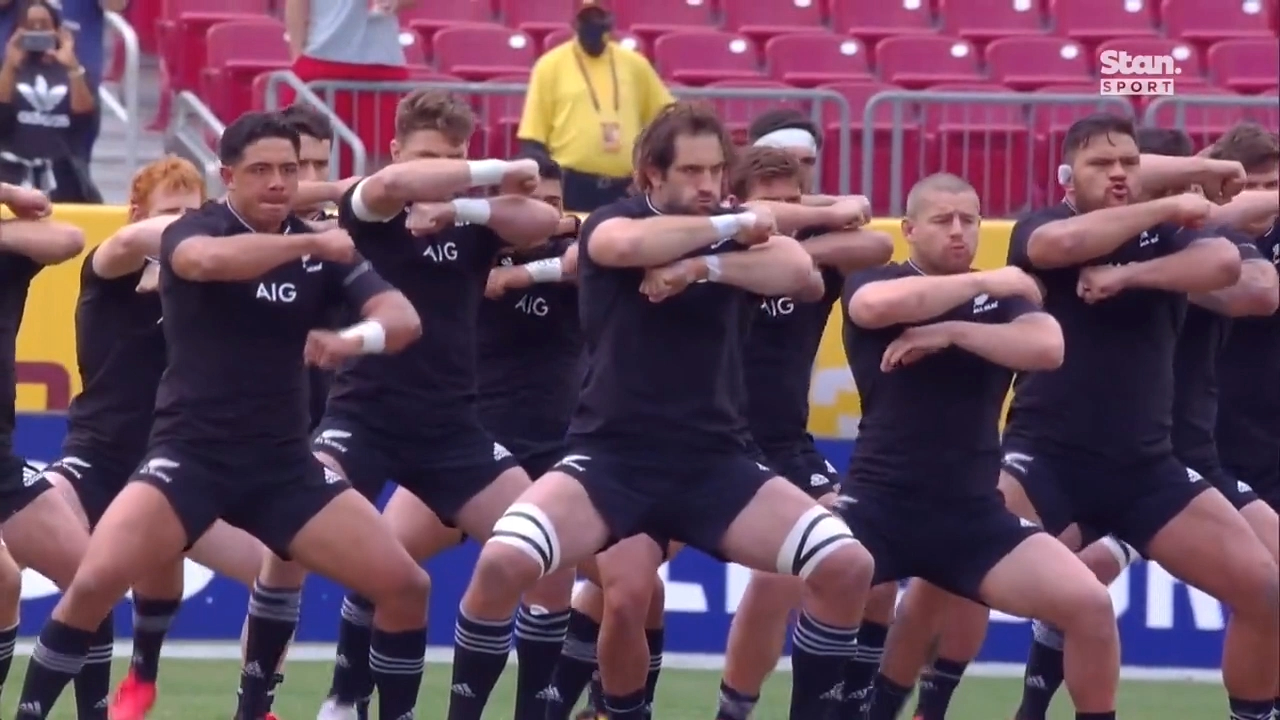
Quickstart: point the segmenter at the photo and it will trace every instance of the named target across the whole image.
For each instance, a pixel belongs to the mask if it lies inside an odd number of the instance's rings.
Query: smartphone
[[[20,47],[25,51],[35,53],[49,52],[55,50],[58,46],[59,41],[56,33],[44,31],[22,31],[20,42]]]

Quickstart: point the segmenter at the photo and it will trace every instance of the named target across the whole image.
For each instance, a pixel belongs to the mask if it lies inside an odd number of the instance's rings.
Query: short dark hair
[[[296,152],[300,152],[301,145],[299,132],[277,111],[251,111],[243,114],[225,128],[219,141],[218,150],[219,159],[223,165],[231,166],[240,162],[249,146],[261,140],[275,138],[289,140]]]
[[[1258,123],[1246,121],[1237,124],[1217,141],[1210,149],[1210,157],[1214,159],[1235,161],[1241,163],[1247,172],[1267,172],[1280,163],[1280,141],[1275,134]]]
[[[1184,130],[1154,127],[1144,127],[1137,130],[1136,139],[1140,153],[1174,157],[1190,157],[1194,152],[1194,145],[1189,135]]]
[[[795,108],[776,108],[767,111],[756,117],[750,124],[747,131],[748,141],[752,143],[773,132],[785,129],[800,129],[812,135],[817,146],[821,149],[822,143],[822,134],[808,115]]]
[[[314,138],[321,141],[332,141],[334,132],[331,120],[323,111],[309,104],[301,102],[296,102],[280,111],[281,115],[300,135]]]
[[[769,147],[750,147],[741,153],[734,164],[730,177],[730,191],[739,202],[747,200],[755,186],[762,182],[791,179],[799,181],[802,171],[800,164],[791,154],[782,149]]]
[[[539,177],[544,180],[553,180],[557,181],[562,180],[563,172],[562,167],[545,153],[535,152],[518,153],[514,159],[532,159],[538,164]]]
[[[396,137],[402,139],[418,131],[437,131],[453,143],[460,144],[467,142],[474,130],[476,123],[474,111],[465,99],[445,91],[425,89],[411,92],[400,100],[396,110],[395,125]]]
[[[1132,119],[1109,113],[1095,113],[1075,121],[1068,129],[1063,139],[1062,155],[1065,161],[1070,162],[1078,151],[1084,148],[1095,138],[1114,134],[1127,136],[1136,140],[1136,130]]]
[[[665,106],[644,130],[636,141],[634,165],[641,192],[649,190],[645,170],[652,168],[664,174],[670,170],[675,160],[676,137],[683,136],[712,135],[717,138],[723,150],[726,165],[731,166],[734,153],[734,146],[727,130],[721,120],[710,105],[700,102],[678,101]]]

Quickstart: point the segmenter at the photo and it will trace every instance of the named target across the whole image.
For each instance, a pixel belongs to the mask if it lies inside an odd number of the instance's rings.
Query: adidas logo
[[[451,693],[460,697],[469,698],[475,698],[476,696],[468,684],[465,683],[453,684],[451,688]]]
[[[31,83],[18,82],[15,88],[32,110],[20,110],[17,114],[17,119],[20,124],[52,128],[68,128],[70,124],[70,116],[65,112],[58,112],[60,106],[69,94],[68,84],[51,85],[43,75],[37,75]]]
[[[18,705],[17,714],[17,718],[30,717],[41,719],[45,717],[43,710],[42,704],[38,702],[26,702]]]
[[[345,668],[349,668],[350,666],[349,660],[344,656],[346,655],[340,653],[336,657],[335,663],[338,667]]]
[[[843,700],[843,682],[838,682],[831,688],[820,696],[820,700],[839,702]]]
[[[1042,676],[1036,675],[1026,678],[1025,685],[1030,688],[1043,690],[1046,689],[1046,684]]]

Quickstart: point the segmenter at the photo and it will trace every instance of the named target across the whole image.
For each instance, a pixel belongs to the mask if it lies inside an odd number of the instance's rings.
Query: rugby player
[[[828,215],[826,223],[809,227],[799,237],[821,272],[822,282],[814,296],[764,298],[760,303],[745,350],[748,428],[762,462],[828,508],[836,498],[838,483],[833,466],[817,450],[808,431],[809,385],[818,347],[846,277],[852,272],[887,263],[893,251],[893,241],[887,234],[856,228],[866,222],[869,209],[862,199],[850,198],[813,210],[814,221]],[[730,627],[718,717],[724,720],[744,720],[758,699],[760,688],[782,654],[789,613],[799,604],[801,583],[791,576],[759,572],[752,575]],[[735,197],[751,202],[801,203],[808,183],[803,164],[790,150],[760,144],[745,151],[737,160],[729,188]],[[796,645],[804,645],[805,638],[796,636]],[[805,702],[802,687],[796,702]]]
[[[0,182],[0,203],[15,217],[0,220],[0,394],[0,507],[0,520],[6,541],[13,546],[14,556],[0,543],[0,674],[1,688],[10,669],[17,632],[21,584],[20,562],[63,584],[69,581],[87,540],[72,510],[54,493],[44,493],[51,487],[38,471],[13,454],[12,441],[15,425],[16,379],[16,339],[24,313],[30,282],[45,266],[59,264],[79,255],[85,245],[82,232],[71,225],[46,219],[53,209],[47,197],[37,191]]]
[[[275,553],[293,557],[337,581],[378,598],[387,610],[379,619],[388,634],[404,646],[422,636],[428,579],[382,526],[374,509],[338,477],[326,473],[308,452],[304,361],[329,366],[361,353],[396,352],[419,336],[419,322],[409,303],[356,258],[351,241],[341,230],[315,234],[289,210],[297,180],[299,137],[275,112],[244,114],[224,131],[218,147],[228,194],[224,203],[209,203],[167,226],[161,238],[159,282],[168,364],[160,385],[148,451],[133,479],[104,511],[77,572],[36,642],[16,717],[45,719],[65,684],[82,668],[96,627],[137,577],[171,564],[220,517],[251,532]],[[328,306],[344,295],[370,319],[341,333],[314,330]],[[240,707],[238,718],[261,719],[261,708]]]
[[[495,520],[531,482],[507,449],[481,428],[476,412],[475,351],[476,316],[495,257],[504,244],[522,248],[543,243],[558,229],[561,217],[557,209],[529,197],[459,198],[465,191],[514,181],[526,195],[537,187],[538,167],[535,161],[463,160],[475,120],[469,105],[447,94],[423,91],[409,94],[399,104],[392,165],[357,183],[339,203],[340,222],[375,268],[405,293],[425,319],[426,336],[399,357],[362,359],[344,368],[334,379],[324,418],[317,430],[313,447],[320,459],[369,497],[376,497],[389,477],[400,484],[383,516],[412,556],[423,559],[457,542],[456,532],[436,533],[437,523],[423,523],[423,504],[448,525],[479,539],[488,538]],[[367,630],[373,605],[356,593],[345,600],[333,686],[318,715],[321,719],[357,717],[356,704],[369,693],[368,676],[422,671],[424,647],[388,648]],[[472,699],[478,709],[505,667],[512,629],[485,626],[472,635],[454,661],[455,719],[470,717],[462,707]],[[556,613],[567,608],[573,577],[567,572],[548,581],[528,602]],[[380,708],[385,718],[397,718],[388,708],[412,708],[413,697],[388,698],[380,686]],[[269,559],[263,575],[279,572],[277,560]],[[549,644],[551,663],[559,650],[559,641]],[[300,587],[300,576],[287,587]]]
[[[1263,259],[1252,237],[1223,230],[1236,244],[1242,260],[1241,278],[1233,287],[1192,296],[1174,354],[1175,387],[1172,438],[1174,451],[1179,460],[1214,486],[1238,509],[1275,558],[1280,534],[1274,511],[1258,499],[1248,483],[1230,475],[1221,464],[1215,436],[1219,375],[1217,361],[1235,318],[1273,315],[1278,304],[1277,274],[1270,261]],[[1184,192],[1216,168],[1218,177],[1243,176],[1244,168],[1233,162],[1192,156],[1192,140],[1181,130],[1145,127],[1136,134],[1142,157],[1143,172],[1140,184],[1149,198]],[[1045,720],[1052,697],[1061,681],[1061,632],[1036,622],[1018,720]],[[1210,222],[1233,228],[1256,228],[1274,219],[1280,200],[1272,193],[1254,191],[1211,209]],[[1117,555],[1114,539],[1105,538],[1080,554],[1104,582],[1111,582],[1128,563],[1133,551],[1123,547]]]
[[[814,666],[797,667],[795,681],[815,691],[801,717],[817,717],[822,695],[837,685],[843,662],[850,652],[871,566],[844,524],[798,489],[753,460],[741,434],[744,382],[741,352],[754,308],[753,294],[772,297],[801,293],[818,281],[811,259],[793,239],[775,235],[776,223],[767,208],[734,213],[721,206],[723,172],[733,150],[720,119],[700,106],[677,102],[664,109],[639,139],[637,172],[641,194],[597,210],[584,223],[579,240],[579,294],[588,365],[585,384],[568,431],[569,453],[497,521],[492,538],[486,542],[458,615],[459,628],[509,623],[523,592],[544,575],[585,560],[613,540],[653,532],[756,568],[796,574],[804,578],[814,598],[799,622],[824,650]],[[638,720],[648,715],[643,683],[621,695],[605,681],[605,709],[614,720]],[[664,555],[658,543],[636,536],[630,573],[652,579]]]

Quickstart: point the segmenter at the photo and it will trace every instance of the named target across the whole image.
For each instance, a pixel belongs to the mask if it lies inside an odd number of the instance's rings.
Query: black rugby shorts
[[[1196,473],[1192,473],[1172,455],[1129,463],[1110,462],[1085,455],[1040,447],[1037,443],[1007,438],[1004,444],[1004,471],[1019,481],[1047,531],[1057,536],[1075,522],[1100,534],[1114,535],[1145,554],[1150,540],[1201,493],[1211,489],[1211,485]]]
[[[10,453],[0,455],[0,524],[27,507],[32,502],[52,486],[37,467],[29,464],[23,459]]]
[[[1212,469],[1208,467],[1195,467],[1188,465],[1187,469],[1189,474],[1196,475],[1223,494],[1237,510],[1241,509],[1258,500],[1259,496],[1249,484],[1232,476],[1222,469]]]
[[[980,603],[980,585],[993,568],[1029,537],[1041,531],[1034,524],[1019,518],[1006,509],[1002,495],[995,489],[981,496],[954,498],[934,498],[901,490],[893,490],[848,482],[836,507],[856,536],[875,560],[874,585],[918,577],[951,593]]]
[[[66,479],[76,494],[89,522],[91,528],[95,527],[111,503],[129,481],[137,463],[127,463],[91,448],[85,447],[67,447],[62,457],[48,466],[46,472],[56,473]]]
[[[638,456],[633,452],[612,452],[607,448],[571,444],[569,452],[555,465],[554,470],[570,475],[580,482],[609,530],[611,543],[642,533],[683,543],[721,559],[720,544],[725,533],[765,483],[778,474],[747,454],[662,456],[661,460]]]
[[[415,495],[448,526],[455,527],[457,515],[467,503],[492,483],[499,475],[518,466],[514,456],[476,422],[461,422],[458,427],[445,430],[433,429],[429,434],[392,436],[374,429],[351,414],[331,412],[324,417],[313,435],[312,449],[337,461],[351,485],[371,501],[379,495],[386,482],[392,481]]]
[[[276,449],[245,449],[239,452],[189,441],[174,441],[152,445],[131,480],[150,484],[162,492],[181,521],[187,536],[188,550],[219,518],[250,533],[281,558],[290,559],[288,549],[298,532],[349,486],[340,476],[325,467],[302,446],[282,452]]]
[[[757,459],[813,498],[818,499],[839,491],[838,474],[833,465],[818,451],[810,440],[787,447],[771,447],[760,450]]]

